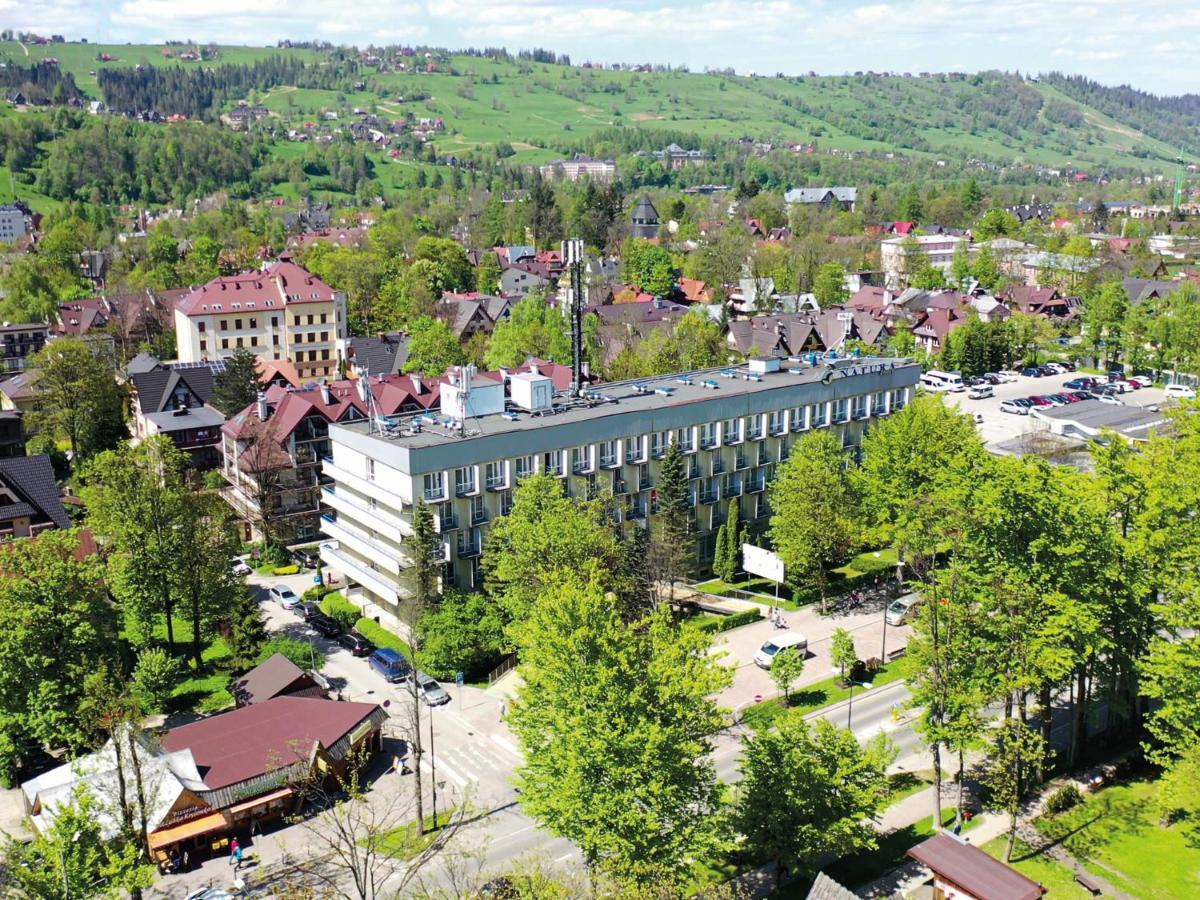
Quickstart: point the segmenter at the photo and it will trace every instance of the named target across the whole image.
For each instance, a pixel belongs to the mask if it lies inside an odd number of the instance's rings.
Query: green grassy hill
[[[647,146],[660,147],[669,135],[705,140],[801,141],[815,143],[820,150],[895,152],[957,161],[975,158],[1002,165],[1073,167],[1088,171],[1127,168],[1139,172],[1172,173],[1178,149],[1046,83],[993,72],[970,76],[838,76],[778,78],[671,72],[613,71],[466,56],[439,60],[435,72],[379,72],[363,65],[354,71],[335,55],[302,49],[221,47],[214,62],[185,62],[164,56],[160,45],[54,44],[25,48],[14,42],[0,42],[0,59],[24,65],[53,55],[87,95],[98,98],[97,70],[142,65],[202,68],[229,63],[248,63],[281,53],[316,65],[342,67],[341,91],[287,85],[248,93],[247,100],[267,106],[282,129],[335,112],[343,123],[357,106],[388,118],[441,116],[447,128],[434,140],[438,153],[466,153],[507,142],[517,163],[541,163],[578,149],[608,155],[621,151],[611,140],[614,128],[658,131]],[[411,174],[412,163],[391,163],[380,152],[376,174],[389,186],[401,186]],[[109,63],[96,60],[101,52],[115,58]],[[425,59],[408,57],[409,66]]]

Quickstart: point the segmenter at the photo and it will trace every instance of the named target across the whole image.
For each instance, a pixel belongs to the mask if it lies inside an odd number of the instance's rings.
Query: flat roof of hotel
[[[779,360],[781,368],[777,372],[752,373],[747,364],[617,382],[596,384],[586,389],[586,399],[573,401],[556,394],[552,409],[543,413],[533,413],[515,408],[509,401],[506,413],[467,418],[465,437],[444,424],[441,415],[433,413],[387,417],[396,429],[393,435],[383,434],[366,419],[337,426],[393,444],[417,448],[436,446],[443,443],[493,435],[536,430],[544,426],[595,420],[615,415],[732,397],[749,396],[797,385],[836,384],[843,378],[909,368],[918,373],[920,367],[907,358],[874,357],[848,358],[829,361],[818,355],[815,367],[804,357]],[[405,426],[413,419],[423,420],[422,431],[410,433]]]

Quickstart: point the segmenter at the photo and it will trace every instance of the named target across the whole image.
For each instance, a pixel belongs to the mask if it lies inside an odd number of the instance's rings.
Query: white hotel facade
[[[464,374],[442,387],[442,415],[416,415],[330,426],[331,456],[324,460],[324,473],[334,480],[321,499],[332,511],[322,519],[324,564],[346,576],[349,598],[368,608],[372,603],[394,613],[408,593],[414,505],[422,499],[432,507],[443,542],[448,579],[467,588],[480,585],[480,559],[490,523],[510,510],[516,484],[529,473],[543,472],[560,479],[570,496],[612,496],[620,522],[643,525],[655,514],[657,466],[671,442],[679,442],[687,461],[699,561],[710,560],[716,531],[737,502],[744,520],[762,525],[768,513],[764,489],[798,437],[811,429],[832,428],[849,452],[855,452],[871,420],[889,415],[910,402],[921,368],[905,359],[782,360],[764,357],[742,366],[595,386],[585,403],[554,395],[552,381],[537,371],[508,375],[504,382]]]

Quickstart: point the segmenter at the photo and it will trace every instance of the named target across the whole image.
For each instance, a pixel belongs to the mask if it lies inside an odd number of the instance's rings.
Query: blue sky
[[[155,42],[167,38],[267,45],[281,38],[316,38],[338,43],[426,43],[451,47],[503,45],[513,49],[541,46],[571,54],[572,60],[634,61],[734,68],[740,72],[837,74],[859,70],[911,72],[1000,68],[1032,73],[1054,69],[1083,74],[1107,84],[1126,83],[1161,94],[1200,91],[1200,64],[1191,43],[1200,32],[1200,0],[777,0],[525,0],[519,3],[475,0],[103,0],[0,0],[0,23],[7,27],[106,42]]]

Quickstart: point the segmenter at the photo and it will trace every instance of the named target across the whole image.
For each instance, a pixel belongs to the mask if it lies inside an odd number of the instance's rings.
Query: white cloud
[[[1124,81],[1159,92],[1193,91],[1198,67],[1181,36],[1200,31],[1200,4],[1165,0],[751,0],[400,0],[353,0],[341,3],[307,0],[0,0],[6,26],[114,42],[145,41],[164,36],[269,46],[282,38],[314,38],[357,44],[424,41],[449,47],[507,45],[513,50],[538,45],[584,59],[685,63],[695,69],[732,66],[739,70],[839,73],[861,69],[901,71],[948,69],[952,60],[967,60],[969,69],[997,68],[1035,72],[1060,67],[1109,83]]]

